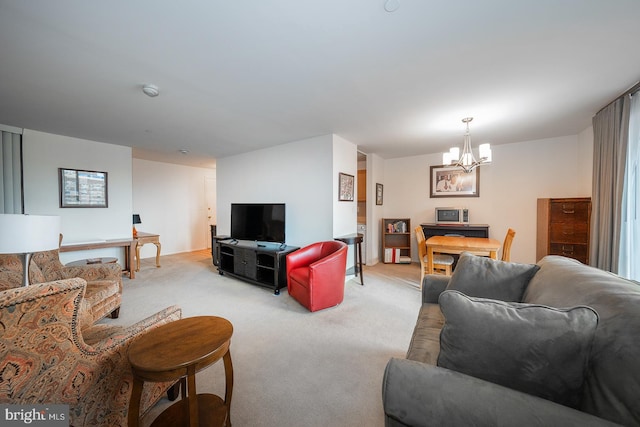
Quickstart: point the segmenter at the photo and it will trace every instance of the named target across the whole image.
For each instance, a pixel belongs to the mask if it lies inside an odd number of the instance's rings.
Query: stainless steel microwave
[[[435,222],[438,224],[462,224],[469,223],[469,218],[468,209],[464,208],[454,207],[435,207]]]

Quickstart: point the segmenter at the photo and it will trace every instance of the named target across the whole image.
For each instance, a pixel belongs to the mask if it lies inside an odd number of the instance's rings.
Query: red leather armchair
[[[341,303],[344,297],[344,286],[346,270],[347,250],[347,245],[339,241],[326,241],[312,244],[287,255],[286,260],[287,286],[289,295],[312,312],[335,306]]]

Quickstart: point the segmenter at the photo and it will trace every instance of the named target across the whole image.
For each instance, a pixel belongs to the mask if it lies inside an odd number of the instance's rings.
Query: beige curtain
[[[593,117],[594,144],[592,200],[590,264],[598,268],[616,273],[618,269],[621,219],[621,209],[628,141],[630,98],[627,93],[604,108]]]

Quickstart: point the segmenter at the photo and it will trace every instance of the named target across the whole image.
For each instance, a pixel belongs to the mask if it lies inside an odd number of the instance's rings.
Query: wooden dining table
[[[493,259],[497,259],[497,252],[501,246],[500,241],[490,238],[469,237],[449,236],[432,236],[426,240],[428,264],[428,274],[434,274],[434,267],[433,263],[434,255],[439,253],[460,254],[463,252],[469,252],[475,255],[487,256]]]

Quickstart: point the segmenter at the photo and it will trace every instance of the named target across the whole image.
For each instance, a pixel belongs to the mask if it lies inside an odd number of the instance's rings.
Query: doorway
[[[362,244],[362,252],[363,264],[366,264],[367,256],[366,257],[367,223],[367,183],[367,158],[366,153],[358,152],[357,157],[357,172],[358,176],[357,187],[357,232],[363,234],[364,236]]]
[[[206,228],[205,233],[207,245],[207,249],[211,249],[211,225],[215,226],[217,224],[216,217],[216,177],[206,176],[204,184],[205,198],[205,202]]]

